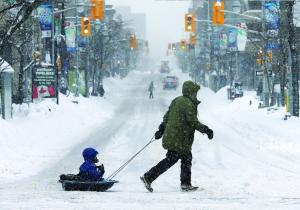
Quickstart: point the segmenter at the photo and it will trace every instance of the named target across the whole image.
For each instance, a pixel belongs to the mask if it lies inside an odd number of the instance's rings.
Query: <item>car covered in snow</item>
[[[233,86],[229,88],[228,87],[227,93],[228,91],[228,99],[234,100],[236,98],[243,97],[244,94],[243,89],[243,83],[239,82],[234,82]]]
[[[170,61],[164,60],[162,61],[161,62],[160,69],[160,73],[166,73],[166,74],[170,73],[171,69],[170,71],[169,62]]]
[[[163,87],[164,91],[166,89],[174,89],[175,89],[175,91],[178,86],[178,78],[175,76],[166,76],[163,80]]]

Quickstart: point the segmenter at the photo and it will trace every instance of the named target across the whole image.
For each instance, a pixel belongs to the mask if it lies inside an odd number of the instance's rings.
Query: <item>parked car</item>
[[[178,78],[175,76],[166,76],[163,80],[163,87],[164,91],[166,89],[174,89],[175,89],[175,91],[178,86]]]
[[[169,61],[164,60],[162,61],[161,62],[160,69],[160,73],[168,73],[166,74],[170,73]]]

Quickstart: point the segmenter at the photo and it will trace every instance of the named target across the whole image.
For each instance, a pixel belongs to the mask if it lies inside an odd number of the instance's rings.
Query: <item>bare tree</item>
[[[13,36],[17,32],[30,16],[34,10],[35,9],[44,1],[42,0],[17,0],[16,3],[8,4],[5,5],[3,9],[0,10],[0,17],[3,18],[12,20],[10,26],[4,28],[4,30],[0,39],[0,56],[4,50],[4,46],[8,44]]]
[[[2,19],[2,26],[0,29],[0,56],[5,57],[11,65],[19,63],[19,71],[15,72],[18,73],[18,78],[14,80],[17,81],[16,93],[14,97],[14,103],[23,103],[23,99],[24,95],[23,91],[24,75],[24,71],[23,71],[27,54],[25,53],[26,45],[30,42],[32,38],[33,32],[30,26],[32,23],[32,19],[31,15],[34,10],[44,1],[42,0],[18,0],[14,3],[8,3],[4,4],[0,11],[0,19]],[[16,54],[9,55],[8,52],[16,52]]]

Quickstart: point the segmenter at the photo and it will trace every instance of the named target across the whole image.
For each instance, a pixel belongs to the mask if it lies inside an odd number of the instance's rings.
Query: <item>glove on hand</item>
[[[100,166],[97,166],[97,169],[103,173],[104,175],[105,171],[104,166],[102,163]]]
[[[162,138],[163,134],[163,132],[158,130],[158,131],[155,132],[155,139],[159,139]]]
[[[207,135],[210,140],[213,139],[214,134],[213,130],[208,128],[208,130],[206,132]]]
[[[208,127],[209,126],[204,125],[203,126],[200,132],[207,134],[207,135],[210,140],[213,139],[214,134],[213,130]]]
[[[165,126],[162,122],[159,126],[159,130],[155,132],[155,139],[159,139],[163,136],[165,128]]]

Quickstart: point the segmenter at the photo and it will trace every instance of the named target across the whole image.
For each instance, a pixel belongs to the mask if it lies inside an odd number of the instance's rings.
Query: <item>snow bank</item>
[[[244,97],[238,98],[231,102],[226,99],[226,91],[222,88],[218,93],[213,94],[208,90],[202,90],[201,96],[208,96],[199,107],[199,119],[213,129],[215,133],[214,143],[202,142],[195,141],[194,147],[201,157],[201,164],[197,165],[199,171],[205,170],[204,180],[205,186],[208,182],[207,188],[218,190],[223,189],[222,194],[231,193],[234,191],[238,193],[246,192],[250,195],[261,196],[294,196],[299,193],[300,185],[296,180],[300,173],[300,156],[298,151],[300,150],[300,144],[299,140],[300,132],[299,128],[300,122],[299,118],[293,117],[287,120],[283,120],[285,113],[285,107],[280,108],[274,107],[271,109],[258,109],[259,102],[256,97],[254,92],[246,92]],[[197,132],[196,139],[203,138]],[[216,186],[213,180],[220,183],[219,187]],[[216,174],[221,174],[222,178],[213,176]],[[230,183],[227,187],[228,179],[232,179]],[[293,186],[288,191],[286,186]]]
[[[84,137],[88,135],[88,132],[94,129],[107,119],[112,117],[113,113],[113,106],[104,100],[99,98],[94,98],[86,99],[82,97],[78,98],[78,104],[72,102],[73,98],[69,98],[60,94],[60,106],[56,105],[54,101],[49,100],[36,104],[17,106],[19,105],[13,105],[14,115],[14,119],[9,121],[0,120],[0,128],[1,132],[0,141],[1,148],[0,159],[0,179],[7,178],[19,178],[37,173],[37,171],[42,169],[52,162],[61,158],[75,145],[79,143]]]
[[[59,106],[56,101],[48,100],[34,104],[13,105],[13,119],[6,121],[0,118],[0,146],[1,150],[0,157],[0,182],[11,181],[33,175],[61,159],[75,146],[87,138],[91,132],[95,130],[108,120],[114,117],[114,112],[120,105],[122,97],[126,97],[126,90],[131,88],[135,85],[134,81],[140,78],[141,72],[130,72],[129,77],[122,80],[118,78],[113,78],[105,79],[104,86],[106,93],[104,98],[96,97],[85,98],[83,97],[76,98],[72,96],[67,97],[61,94],[59,98]]]

